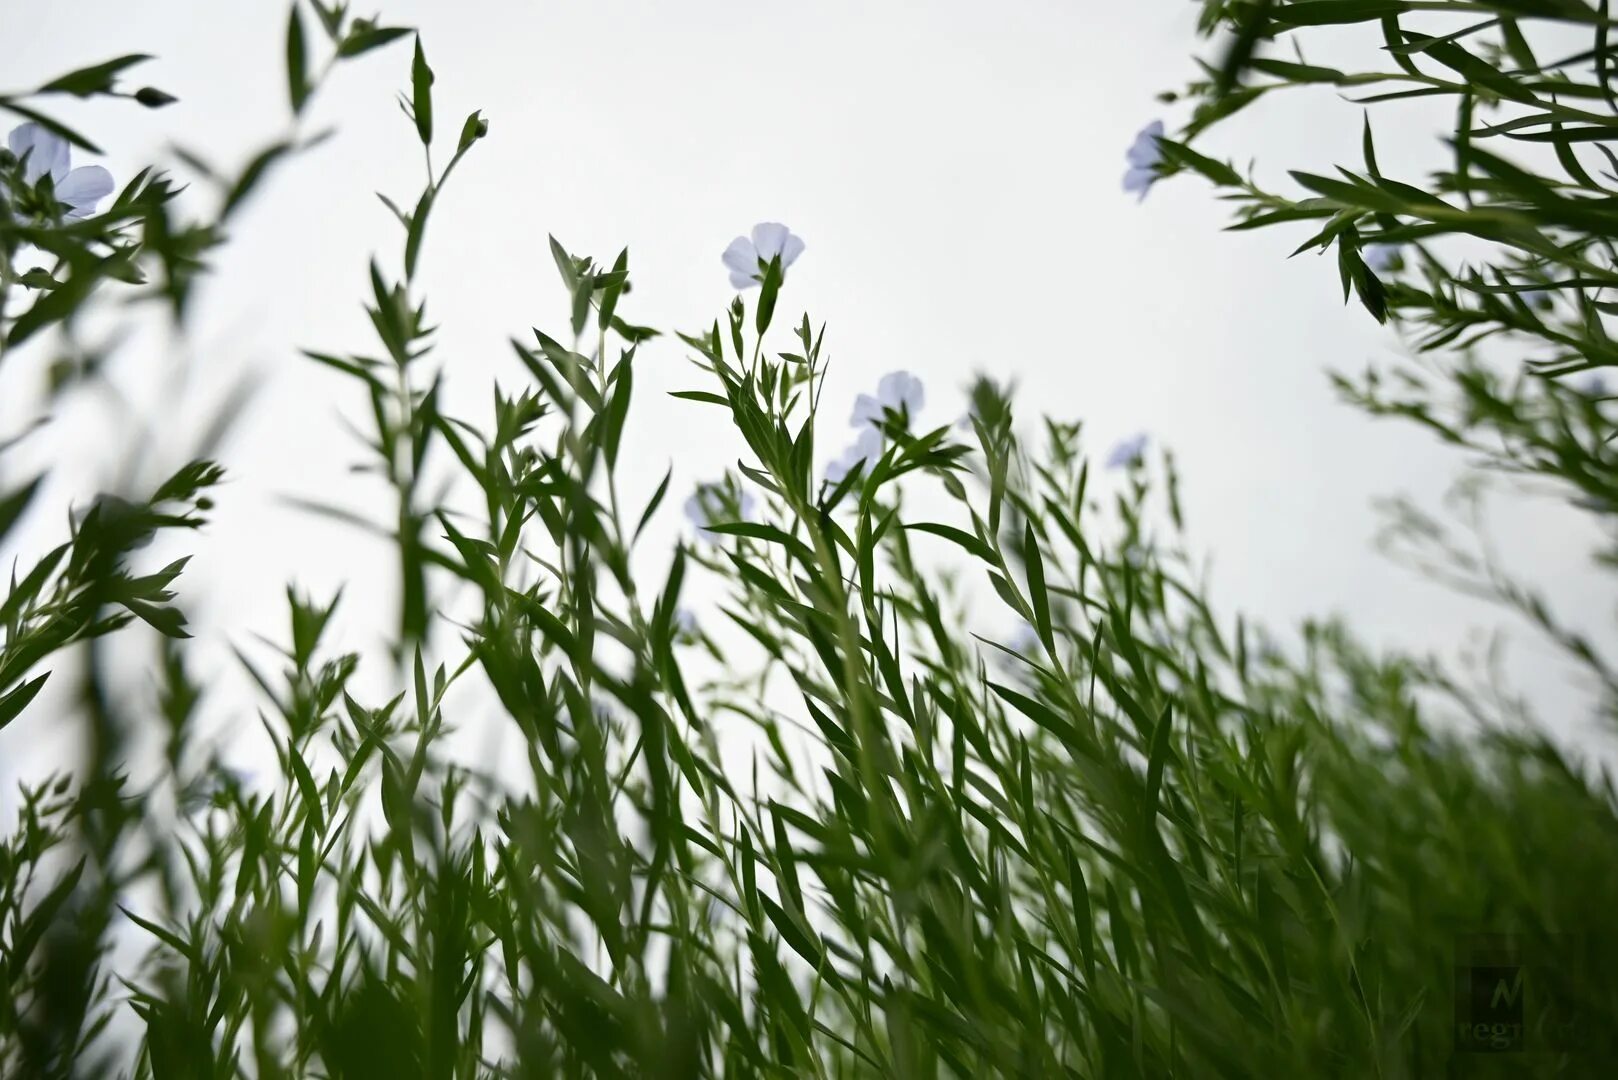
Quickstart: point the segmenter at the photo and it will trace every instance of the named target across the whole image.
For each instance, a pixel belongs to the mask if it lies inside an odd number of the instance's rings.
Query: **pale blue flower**
[[[1608,388],[1605,380],[1600,373],[1591,373],[1580,387],[1583,393],[1591,397],[1606,397]]]
[[[1123,191],[1137,194],[1143,200],[1149,189],[1159,178],[1158,167],[1163,159],[1162,149],[1158,141],[1165,131],[1163,122],[1159,120],[1152,122],[1139,132],[1125,156],[1129,166],[1123,178]]]
[[[841,456],[827,465],[826,480],[833,485],[840,484],[847,475],[862,465],[867,465],[882,454],[884,439],[882,432],[875,425],[867,425],[852,445],[845,450]]]
[[[1106,467],[1110,469],[1135,466],[1142,459],[1149,438],[1144,432],[1133,436],[1120,440],[1110,451],[1105,461]]]
[[[677,605],[673,613],[673,625],[676,632],[682,636],[693,637],[698,634],[698,625],[695,615],[686,607],[682,605]]]
[[[757,502],[752,494],[744,489],[734,493],[722,483],[701,484],[685,503],[684,512],[703,538],[716,542],[723,534],[713,531],[712,525],[752,520]],[[731,516],[734,510],[737,516]]]
[[[1400,259],[1399,244],[1376,243],[1365,246],[1361,251],[1362,260],[1369,269],[1378,274],[1386,274],[1395,269],[1397,261]]]
[[[8,136],[7,145],[12,154],[24,163],[24,180],[31,185],[48,175],[52,181],[55,199],[67,208],[66,219],[78,219],[93,213],[98,202],[114,190],[115,184],[110,172],[97,164],[71,169],[71,149],[67,141],[35,122],[27,122],[13,129]]]
[[[1040,649],[1042,644],[1036,629],[1031,623],[1021,619],[1011,634],[1011,639],[1006,645],[1018,655],[1025,656],[1035,653]]]
[[[1516,294],[1523,303],[1531,308],[1546,309],[1550,307],[1553,299],[1549,291],[1535,288],[1522,290]]]
[[[859,430],[856,441],[826,468],[827,481],[835,485],[862,464],[868,464],[882,453],[886,439],[881,426],[889,413],[897,414],[906,423],[923,409],[925,398],[924,385],[920,379],[906,371],[896,371],[883,376],[878,385],[876,395],[860,394],[855,401],[849,425]]]
[[[876,396],[861,394],[856,399],[850,422],[852,427],[880,426],[887,411],[892,411],[908,419],[917,415],[923,407],[925,399],[924,385],[920,379],[905,371],[896,371],[883,376],[879,382]]]
[[[736,289],[745,290],[761,283],[765,267],[779,254],[783,272],[795,262],[805,249],[805,242],[781,223],[760,223],[751,230],[751,238],[742,236],[735,238],[722,254],[722,261],[730,272],[730,284]]]

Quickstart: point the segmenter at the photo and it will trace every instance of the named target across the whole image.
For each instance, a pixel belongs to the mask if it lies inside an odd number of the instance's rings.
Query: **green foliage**
[[[12,583],[0,611],[0,727],[35,705],[50,657],[79,642],[92,650],[79,703],[91,731],[85,769],[24,785],[18,827],[0,846],[0,1074],[181,1076],[1430,1075],[1456,1056],[1455,956],[1469,934],[1510,935],[1537,966],[1524,1022],[1575,1020],[1584,1044],[1539,1053],[1533,1067],[1582,1076],[1614,1051],[1618,813],[1611,784],[1437,663],[1370,653],[1340,624],[1308,624],[1291,656],[1248,625],[1210,610],[1184,528],[1172,457],[1133,465],[1099,495],[1080,425],[1052,419],[1026,437],[1009,393],[985,380],[973,388],[971,436],[887,410],[881,451],[832,484],[814,473],[816,412],[831,350],[807,314],[788,326],[783,258],[761,260],[760,293],[683,341],[698,381],[680,405],[729,418],[743,447],[737,473],[698,493],[701,528],[653,583],[633,550],[669,490],[620,491],[619,451],[633,423],[635,357],[657,332],[635,323],[630,252],[604,263],[549,243],[570,302],[562,329],[511,343],[530,380],[479,422],[445,413],[420,272],[436,197],[489,128],[475,111],[436,171],[432,71],[418,39],[399,102],[424,152],[426,175],[415,200],[381,197],[400,225],[398,260],[372,260],[361,291],[376,343],[369,355],[306,351],[367,404],[366,455],[395,500],[387,526],[317,503],[308,508],[392,537],[400,583],[391,657],[339,653],[327,637],[338,602],[288,591],[289,623],[273,663],[243,652],[275,763],[253,784],[222,771],[192,730],[201,700],[172,587],[185,564],[135,569],[154,535],[201,524],[219,467],[199,461],[139,498],[100,495],[59,545]],[[1605,107],[1606,15],[1575,4],[1307,2],[1206,4],[1204,28],[1235,27],[1183,139],[1163,141],[1164,161],[1232,189],[1244,227],[1313,220],[1371,313],[1422,334],[1465,410],[1441,415],[1419,383],[1344,385],[1365,408],[1414,417],[1497,465],[1559,481],[1603,515],[1617,505],[1600,401],[1547,379],[1604,360],[1605,198],[1588,177],[1546,181],[1479,150],[1482,139],[1558,132],[1557,160],[1579,160],[1561,97]],[[227,215],[299,141],[295,127],[231,176],[185,158],[222,195],[217,221],[180,227],[169,182],[146,172],[102,212],[74,220],[10,160],[0,174],[0,314],[8,347],[128,287],[166,300],[178,316]],[[1365,172],[1295,177],[1309,196],[1274,197],[1185,142],[1275,87],[1386,81],[1459,96],[1467,151],[1426,190],[1381,176],[1367,130]],[[285,49],[290,108],[300,115],[331,65],[409,35],[316,2],[293,5]],[[1406,534],[1441,544],[1437,568],[1518,608],[1617,695],[1608,661],[1513,579],[1408,510]],[[1396,74],[1351,75],[1267,56],[1278,38],[1360,19],[1380,22]],[[157,712],[110,696],[94,643],[138,619],[160,630]],[[446,737],[476,711],[450,701],[454,685],[478,686],[521,736],[522,760],[498,771],[455,759]],[[1518,22],[1535,16],[1587,24],[1598,37],[1590,58],[1534,64]],[[1520,377],[1501,375],[1462,348],[1507,332],[1558,353]],[[1407,11],[1499,13],[1483,29],[1429,39],[1401,27]],[[1406,243],[1425,281],[1374,272],[1359,254],[1367,240]],[[1451,270],[1438,241],[1462,234],[1493,243],[1504,262]],[[39,479],[0,484],[0,538],[31,509]],[[57,80],[46,91],[108,93],[127,57]],[[145,729],[166,733],[164,761],[132,778],[125,747]],[[476,499],[471,513],[428,490],[427,456]],[[362,663],[398,676],[398,693],[372,701],[353,680]],[[987,610],[1031,628],[1020,641],[980,638]],[[1504,101],[1550,118],[1473,127]],[[1556,291],[1554,319],[1535,314],[1519,283]],[[451,587],[474,599],[442,646]],[[941,492],[948,520],[918,516],[913,494]],[[1520,1072],[1517,1055],[1477,1055],[1477,1071]],[[42,278],[16,269],[28,248],[55,259]],[[139,964],[115,962],[110,946],[133,938],[146,948]],[[734,766],[738,738],[755,743],[751,777]],[[1598,64],[1593,96],[1563,69]],[[719,596],[689,621],[682,597]],[[328,61],[315,72],[311,11]]]

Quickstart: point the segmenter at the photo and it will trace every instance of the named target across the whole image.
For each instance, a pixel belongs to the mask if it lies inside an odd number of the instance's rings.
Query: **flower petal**
[[[1121,440],[1110,451],[1105,462],[1106,467],[1110,469],[1132,466],[1140,461],[1148,440],[1147,434],[1141,433]]]
[[[114,179],[108,170],[98,165],[89,165],[75,169],[57,183],[55,191],[57,200],[70,208],[69,217],[83,216],[93,212],[97,203],[115,189]]]
[[[751,236],[759,260],[767,262],[784,253],[784,248],[790,236],[790,231],[785,225],[778,223],[760,223],[753,228]],[[788,261],[783,257],[783,265]]]
[[[1124,175],[1122,187],[1125,192],[1136,193],[1143,199],[1149,189],[1158,177],[1154,170],[1148,167],[1135,167],[1129,169]]]
[[[34,185],[42,177],[48,174],[57,182],[67,175],[70,158],[70,147],[66,140],[35,122],[30,122],[17,126],[8,136],[8,147],[19,160],[26,155],[25,180]]]
[[[683,508],[685,516],[696,528],[699,534],[705,537],[715,536],[708,528],[712,520],[713,499],[710,491],[711,485],[699,485],[686,501]]]
[[[1378,243],[1367,245],[1361,252],[1363,262],[1375,273],[1386,273],[1394,269],[1394,265],[1399,255],[1399,248],[1397,244]]]
[[[1162,158],[1162,150],[1157,141],[1164,133],[1165,129],[1162,120],[1152,122],[1139,132],[1126,154],[1126,158],[1129,164],[1136,167],[1144,167],[1157,164]]]
[[[903,412],[908,416],[913,416],[920,411],[924,403],[924,387],[920,379],[903,370],[889,373],[878,382],[878,398],[884,406],[895,411]]]
[[[873,426],[867,426],[856,439],[855,443],[850,448],[848,453],[856,463],[880,456],[883,448],[884,437],[880,429]]]
[[[739,291],[756,287],[761,283],[755,274],[745,274],[733,271],[729,275],[730,285]]]
[[[878,399],[866,394],[859,394],[855,401],[850,421],[850,426],[859,427],[879,424],[884,417],[884,405]]]
[[[847,475],[863,464],[867,464],[881,454],[883,446],[883,437],[879,429],[873,426],[866,426],[853,444],[846,448],[840,457],[829,463],[826,468],[826,479],[833,485],[840,484]]]
[[[734,273],[752,276],[758,272],[758,254],[752,242],[745,237],[738,236],[727,247],[721,257],[723,264]]]
[[[794,234],[789,234],[782,248],[781,255],[783,269],[791,266],[805,250],[805,242],[799,237]]]

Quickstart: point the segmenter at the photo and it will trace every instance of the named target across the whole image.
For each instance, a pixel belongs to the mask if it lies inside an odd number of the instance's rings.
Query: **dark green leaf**
[[[300,114],[312,91],[308,77],[307,45],[298,3],[294,0],[290,11],[286,42],[286,69],[289,91],[289,98],[294,115]]]
[[[433,133],[433,118],[431,89],[435,76],[426,61],[420,37],[418,33],[412,64],[412,104],[415,125],[421,142],[425,147],[431,144]]]
[[[116,77],[123,70],[150,59],[147,54],[131,54],[71,72],[40,87],[39,93],[59,92],[84,97],[108,93],[113,90]]]

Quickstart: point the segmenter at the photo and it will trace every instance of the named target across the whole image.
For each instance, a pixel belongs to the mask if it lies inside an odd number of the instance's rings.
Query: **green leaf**
[[[46,672],[33,679],[25,682],[0,697],[0,730],[2,730],[21,713],[40,691],[50,673]]]
[[[458,144],[457,153],[464,154],[474,142],[486,136],[488,129],[488,122],[480,117],[480,111],[474,111],[465,121],[462,128]]]
[[[1165,705],[1154,728],[1151,741],[1143,806],[1143,820],[1154,828],[1160,789],[1165,767],[1170,750],[1170,739],[1172,728],[1172,706]]]
[[[39,88],[38,93],[60,92],[82,97],[110,93],[114,88],[116,76],[126,69],[152,58],[146,54],[130,54],[89,67],[79,69],[50,82]]]
[[[291,107],[295,116],[301,113],[312,91],[308,76],[307,45],[298,3],[294,0],[290,10],[286,42],[286,69]]]
[[[1173,164],[1189,168],[1201,174],[1216,184],[1222,186],[1241,186],[1243,180],[1233,167],[1192,150],[1186,145],[1164,138],[1159,138],[1158,142],[1163,151],[1165,159]]]
[[[339,0],[333,3],[326,3],[321,0],[310,0],[326,33],[334,42],[338,40],[343,20],[346,14],[347,0]]]
[[[93,265],[79,267],[64,285],[40,295],[29,309],[14,320],[7,336],[7,344],[15,347],[45,328],[68,319],[76,312],[101,278],[103,270],[114,256]]]
[[[409,28],[387,27],[373,27],[357,22],[344,38],[338,50],[339,55],[345,58],[351,58],[384,46],[412,32]]]
[[[634,533],[634,539],[638,539],[665,496],[669,486],[672,475],[672,464],[666,472],[665,476],[646,506],[640,518]]]
[[[1501,18],[1499,22],[1503,43],[1514,61],[1524,73],[1537,73],[1540,69],[1533,52],[1514,18]]]
[[[413,212],[409,217],[405,254],[405,263],[406,279],[411,280],[414,276],[427,219],[432,207],[435,189],[429,186],[422,194]]]
[[[91,153],[101,154],[100,148],[82,135],[53,118],[5,97],[0,97],[0,109],[4,109],[29,120],[33,121],[72,144]]]
[[[1048,706],[1026,695],[995,682],[989,682],[988,686],[994,693],[1031,720],[1050,731],[1072,751],[1080,746],[1079,732],[1075,727]]]
[[[294,148],[290,142],[280,142],[267,147],[252,159],[233,185],[227,196],[221,212],[221,219],[228,217],[247,197],[257,186],[271,167]]]
[[[136,925],[146,930],[173,949],[182,957],[191,957],[192,951],[190,944],[173,932],[154,922],[136,915],[125,907],[118,905],[120,910]]]
[[[421,41],[418,33],[412,63],[412,84],[414,121],[421,143],[425,146],[430,146],[433,134],[433,120],[431,88],[434,81],[434,74],[426,62]]]
[[[182,639],[191,637],[184,628],[186,620],[182,612],[175,608],[156,605],[134,599],[125,599],[123,604],[127,609],[164,635],[171,638]]]
[[[1251,60],[1250,66],[1255,70],[1284,79],[1290,83],[1318,83],[1341,84],[1350,79],[1347,74],[1337,69],[1265,58]]]
[[[921,522],[923,523],[901,524],[902,529],[929,533],[950,540],[980,559],[993,565],[998,565],[999,559],[995,552],[988,544],[977,537],[958,528],[936,523]]]
[[[1296,0],[1291,3],[1276,9],[1271,14],[1275,22],[1289,26],[1311,26],[1349,24],[1403,14],[1410,10],[1410,4],[1404,0]]]
[[[1048,652],[1054,653],[1055,649],[1048,594],[1046,588],[1042,556],[1038,546],[1038,540],[1030,520],[1025,525],[1024,552],[1027,580],[1034,617],[1035,627]]]
[[[25,510],[31,501],[41,481],[41,477],[37,477],[16,490],[0,498],[0,541],[4,538]]]
[[[1470,83],[1494,91],[1498,96],[1529,104],[1536,104],[1538,100],[1534,94],[1491,64],[1475,56],[1457,43],[1443,41],[1433,41],[1420,51],[1454,71]]]
[[[34,949],[50,927],[58,913],[77,887],[86,864],[86,857],[82,857],[36,905],[17,933],[5,958],[15,980],[20,978]]]
[[[1230,45],[1217,73],[1213,93],[1217,99],[1228,95],[1239,85],[1244,70],[1250,63],[1256,45],[1264,32],[1268,15],[1276,0],[1258,0],[1255,4],[1249,6],[1240,18]]]
[[[818,969],[824,961],[823,947],[814,931],[802,917],[783,909],[766,894],[759,893],[758,898],[765,914],[774,925],[785,942],[814,968]]]
[[[633,383],[633,373],[632,358],[626,358],[617,369],[615,389],[604,414],[604,428],[603,437],[604,447],[610,466],[616,466],[619,448],[630,403]]]
[[[607,284],[601,289],[602,295],[599,303],[598,318],[598,327],[603,330],[612,325],[616,305],[627,284],[627,247],[620,252],[609,275],[605,279]]]
[[[776,255],[765,270],[759,299],[755,314],[755,329],[761,339],[771,323],[779,292],[784,280],[780,254]]]

